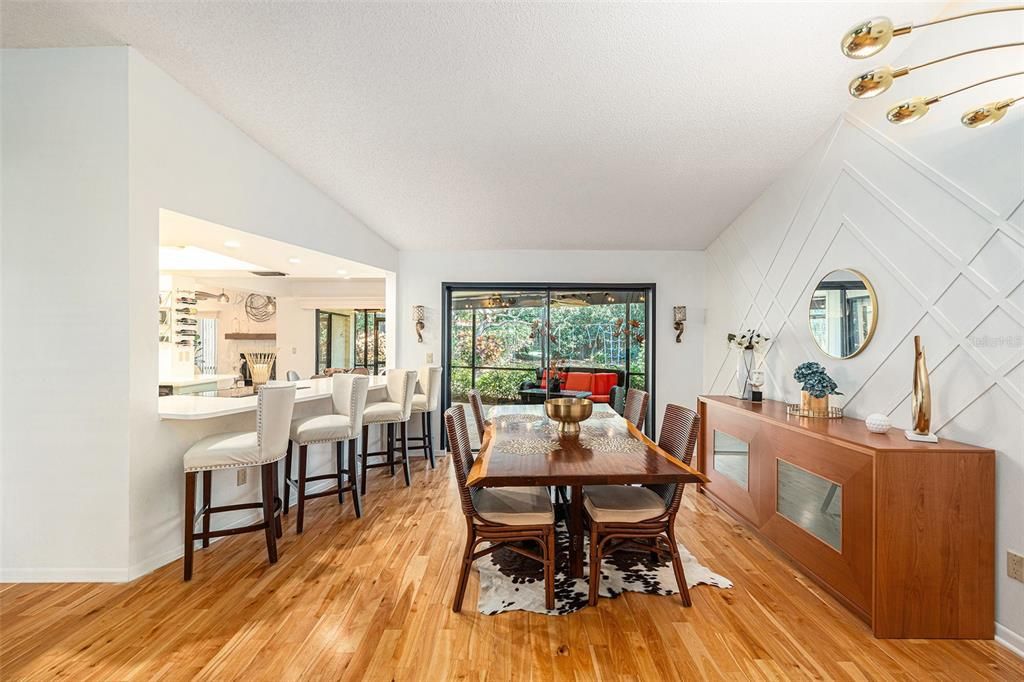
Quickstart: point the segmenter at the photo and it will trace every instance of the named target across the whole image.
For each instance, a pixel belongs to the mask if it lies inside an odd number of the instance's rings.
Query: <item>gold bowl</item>
[[[554,398],[545,401],[545,408],[547,416],[558,424],[557,429],[561,435],[577,435],[580,431],[579,423],[587,419],[592,415],[593,403],[590,399],[576,398]]]

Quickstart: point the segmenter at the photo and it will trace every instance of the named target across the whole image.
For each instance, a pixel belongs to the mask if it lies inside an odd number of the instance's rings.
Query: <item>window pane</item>
[[[472,361],[472,347],[473,341],[472,324],[473,310],[454,310],[452,314],[452,324],[451,335],[452,351],[451,355],[453,367],[458,366],[470,366]]]
[[[745,489],[748,488],[749,448],[747,443],[726,433],[715,430],[713,445],[714,449],[713,456],[713,464],[714,470],[731,479]]]
[[[777,462],[778,485],[777,496],[777,512],[836,549],[841,551],[842,523],[842,486],[780,459]]]
[[[542,307],[511,307],[504,309],[479,309],[476,313],[477,324],[476,337],[476,367],[540,368],[541,363],[542,333],[539,332],[544,312]]]
[[[317,373],[323,371],[328,365],[328,354],[330,346],[329,341],[328,330],[329,314],[324,312],[318,311],[318,329],[317,352]]]
[[[477,369],[475,375],[476,390],[480,391],[483,402],[489,405],[520,403],[519,386],[525,381],[532,381],[535,376],[534,370],[481,370]]]

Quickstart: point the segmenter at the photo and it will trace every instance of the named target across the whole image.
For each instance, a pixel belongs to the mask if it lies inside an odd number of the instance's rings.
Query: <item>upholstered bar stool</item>
[[[414,392],[412,407],[412,416],[419,415],[421,423],[421,436],[412,436],[408,438],[411,443],[421,443],[418,445],[409,445],[407,450],[423,450],[425,458],[429,459],[431,468],[435,468],[435,462],[432,433],[432,413],[438,409],[441,386],[441,366],[423,366],[418,372],[418,384],[422,392]]]
[[[290,436],[291,441],[285,463],[284,514],[289,512],[290,487],[295,487],[297,492],[296,533],[302,533],[304,522],[304,509],[306,500],[337,494],[339,504],[344,503],[344,492],[351,492],[355,517],[360,518],[362,513],[356,463],[356,452],[355,441],[361,430],[369,383],[368,376],[335,373],[332,377],[332,391],[333,413],[294,419],[291,423]],[[318,443],[334,443],[336,450],[336,473],[307,476],[307,446]],[[337,487],[328,490],[312,493],[307,493],[307,483],[316,481],[336,479]],[[294,445],[298,445],[298,478],[292,479],[292,457]],[[347,443],[347,472],[344,449]],[[345,484],[346,473],[348,480]]]
[[[277,560],[276,538],[281,536],[280,514],[282,501],[277,497],[276,462],[285,456],[296,391],[295,384],[268,385],[259,390],[257,401],[257,429],[253,432],[233,432],[207,437],[194,444],[184,455],[185,487],[184,526],[184,580],[191,580],[193,569],[194,540],[201,540],[204,548],[208,547],[211,538],[261,530],[265,531],[269,563],[274,564]],[[212,471],[257,466],[261,469],[262,502],[236,504],[217,507],[212,506]],[[236,529],[210,530],[212,513],[262,508],[263,521]],[[197,474],[203,473],[203,507],[196,513],[195,506]],[[201,517],[203,524],[203,532],[195,533],[195,524]]]
[[[400,432],[402,455],[401,463],[403,468],[406,486],[411,485],[411,476],[408,455],[407,426],[410,419],[417,374],[415,370],[391,369],[386,374],[386,400],[368,403],[364,409],[362,435],[363,447],[362,489],[365,493],[367,482],[367,472],[368,468],[390,467],[390,474],[394,477],[396,464],[395,453],[396,448],[395,425],[400,424]],[[385,426],[384,442],[386,449],[369,453],[369,425],[378,424]],[[371,463],[369,457],[387,457],[384,462]]]

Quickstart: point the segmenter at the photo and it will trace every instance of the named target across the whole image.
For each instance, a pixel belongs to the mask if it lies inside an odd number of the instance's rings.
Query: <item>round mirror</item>
[[[829,272],[817,285],[812,295],[809,310],[809,324],[812,337],[823,352],[835,358],[847,358],[855,356],[867,346],[874,332],[877,319],[877,303],[875,293],[869,281],[859,272],[846,269]]]

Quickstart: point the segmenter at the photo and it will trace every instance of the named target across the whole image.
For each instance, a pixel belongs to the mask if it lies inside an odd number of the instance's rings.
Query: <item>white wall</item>
[[[0,445],[3,473],[0,495],[3,521],[0,572],[3,580],[45,580],[110,579],[122,574],[128,560],[128,242],[128,56],[124,49],[97,49],[79,53],[60,50],[2,50],[2,91],[3,201],[2,266],[4,353],[0,358],[0,382],[6,389]],[[150,299],[150,321],[156,320],[156,293]]]
[[[122,580],[171,560],[181,553],[182,453],[204,430],[194,427],[177,430],[157,417],[158,346],[157,323],[159,210],[164,208],[389,270],[396,268],[397,252],[363,224],[129,47],[3,50],[3,321],[5,350],[0,376],[5,387],[18,386],[19,401],[4,401],[2,577],[11,580]],[[253,428],[254,419],[234,418],[207,428]],[[222,489],[221,503],[254,492],[251,487]]]
[[[794,401],[800,389],[791,376],[796,365],[808,359],[823,363],[838,383],[849,415],[860,418],[876,411],[890,415],[898,428],[909,427],[914,334],[922,335],[932,380],[933,430],[941,436],[997,450],[997,637],[1024,651],[1024,585],[1005,576],[1006,549],[1024,550],[1024,290],[1024,112],[1012,110],[996,127],[972,131],[959,125],[960,112],[975,105],[1014,94],[1005,86],[945,101],[914,126],[895,128],[884,122],[884,109],[902,97],[941,91],[943,84],[969,83],[1007,70],[1003,67],[960,64],[954,69],[917,75],[912,84],[897,83],[898,94],[882,96],[879,102],[859,103],[797,165],[764,193],[707,249],[708,310],[704,357],[704,390],[723,394],[732,385],[736,363],[726,349],[725,334],[739,328],[762,328],[775,340],[767,356],[769,397]],[[836,360],[825,356],[810,339],[806,309],[814,284],[828,271],[840,268],[856,268],[870,279],[878,293],[878,327],[870,346],[854,359]],[[961,35],[925,34],[899,61],[916,64],[927,54],[944,54],[967,48]],[[986,34],[987,43],[1005,42]]]
[[[441,282],[479,282],[654,283],[656,287],[656,415],[658,424],[666,402],[693,406],[701,387],[701,358],[703,331],[704,286],[703,281],[704,253],[693,251],[453,251],[449,252],[400,252],[396,315],[399,325],[397,366],[416,368],[426,363],[426,353],[433,352],[435,363],[441,363]],[[687,305],[689,320],[681,344],[676,344],[671,322],[673,305]],[[413,305],[424,305],[426,314],[423,343],[418,343],[411,320]],[[440,434],[440,420],[435,415],[435,434]]]

